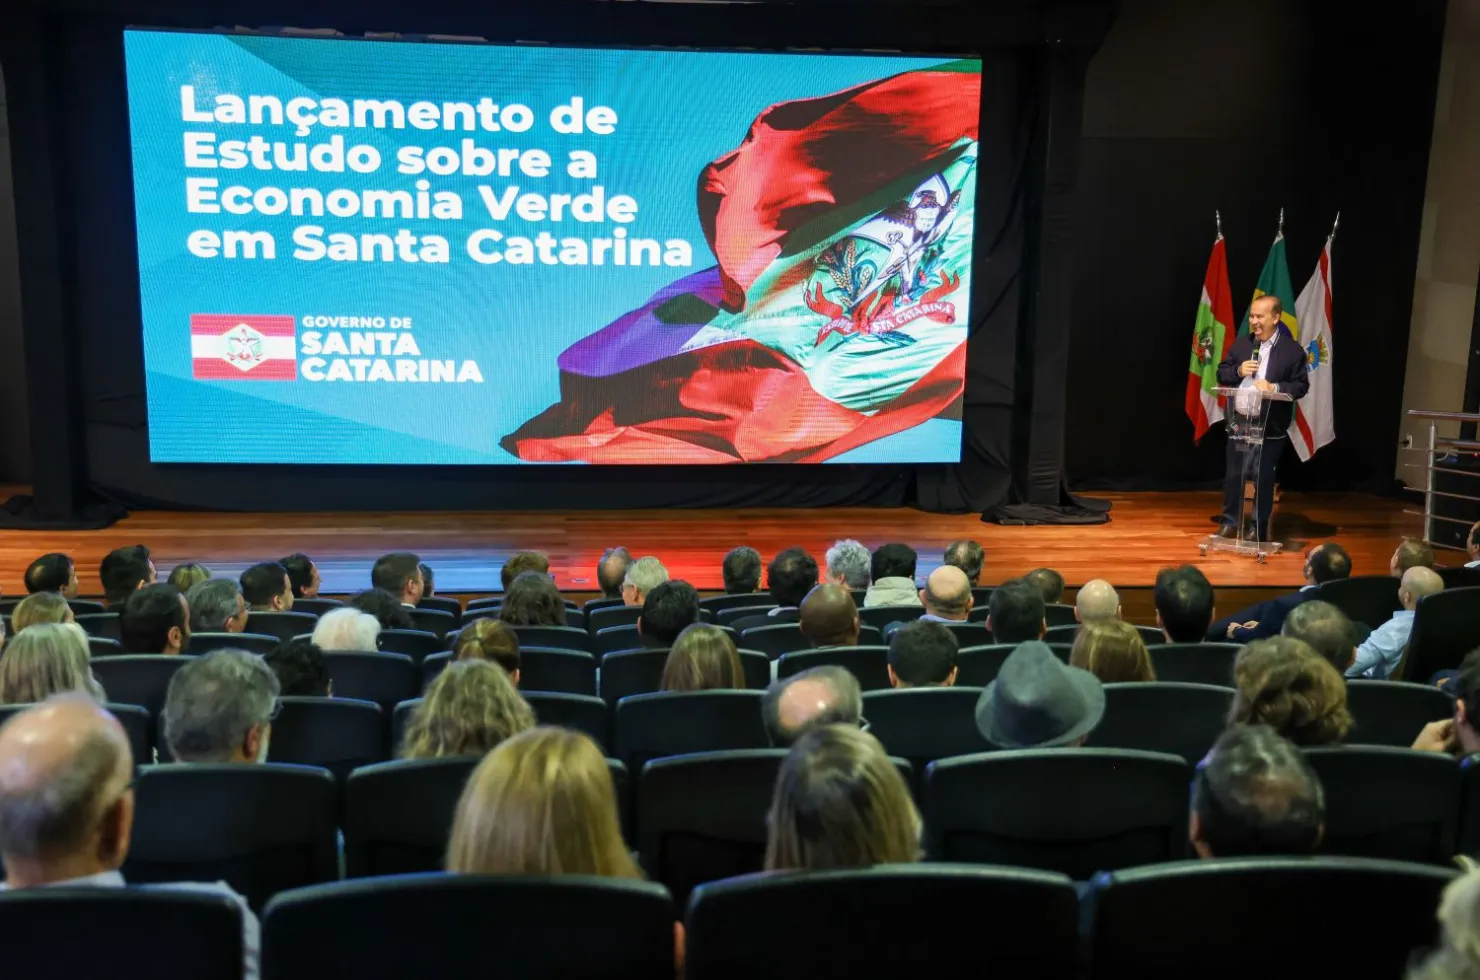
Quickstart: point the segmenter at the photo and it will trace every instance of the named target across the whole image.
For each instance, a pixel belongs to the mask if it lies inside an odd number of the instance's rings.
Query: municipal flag
[[[218,380],[291,381],[297,379],[295,317],[275,315],[192,314],[190,320],[192,375],[196,380]]]
[[[1195,325],[1185,400],[1186,412],[1194,427],[1194,441],[1199,441],[1213,423],[1224,419],[1221,401],[1212,391],[1218,385],[1217,368],[1233,342],[1232,319],[1232,305],[1224,238],[1220,232],[1216,240],[1208,263]]]
[[[1307,461],[1315,452],[1335,439],[1331,373],[1332,357],[1331,326],[1332,322],[1331,257],[1334,229],[1320,255],[1317,267],[1296,301],[1295,308],[1300,328],[1299,341],[1307,354],[1309,392],[1297,403],[1290,438],[1301,461]]]

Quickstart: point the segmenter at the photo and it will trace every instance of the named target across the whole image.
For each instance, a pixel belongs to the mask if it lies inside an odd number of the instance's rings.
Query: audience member
[[[597,563],[597,580],[603,597],[609,599],[622,598],[626,573],[632,561],[632,556],[625,547],[616,547],[605,551]]]
[[[1302,603],[1316,597],[1318,587],[1327,582],[1349,578],[1352,567],[1351,559],[1343,547],[1332,541],[1314,547],[1307,553],[1302,572],[1305,585],[1295,592],[1257,603],[1209,625],[1206,636],[1208,641],[1245,643],[1279,634],[1289,611]]]
[[[1183,565],[1176,568],[1163,568],[1157,574],[1153,593],[1157,625],[1169,643],[1199,643],[1204,641],[1215,614],[1213,587],[1202,571],[1191,565]]]
[[[553,580],[547,574],[536,571],[526,571],[517,576],[505,590],[505,600],[499,608],[499,619],[512,626],[565,626],[567,622],[565,603]]]
[[[865,595],[864,608],[892,605],[922,605],[914,579],[917,566],[917,555],[913,548],[901,543],[887,543],[875,550],[871,559],[871,583]]]
[[[175,655],[184,652],[190,637],[190,611],[186,598],[170,585],[159,584],[142,587],[129,596],[125,602],[119,620],[121,640],[126,652],[136,654],[162,654]]]
[[[812,589],[802,601],[797,614],[801,632],[814,647],[858,646],[861,625],[856,605],[849,589],[843,585],[834,583],[823,583]]]
[[[527,572],[534,572],[549,578],[549,562],[546,556],[537,552],[523,551],[516,553],[506,560],[501,569],[500,574],[502,587],[506,594],[517,577]]]
[[[621,595],[626,606],[641,606],[648,591],[669,580],[669,572],[657,557],[648,556],[631,562],[627,565],[621,588]]]
[[[295,553],[284,558],[279,562],[288,573],[294,598],[318,598],[321,580],[318,567],[308,556],[301,553]]]
[[[134,591],[146,585],[154,584],[156,580],[156,569],[150,557],[149,549],[141,544],[117,549],[111,552],[101,560],[99,573],[104,592],[104,601],[107,606],[121,605]]]
[[[1417,750],[1446,752],[1460,757],[1480,752],[1480,727],[1476,727],[1480,714],[1480,647],[1466,655],[1459,668],[1453,673],[1444,689],[1454,700],[1454,709],[1451,717],[1432,722],[1423,729],[1412,747]]]
[[[945,550],[942,563],[961,569],[971,584],[978,583],[984,563],[985,555],[983,547],[975,540],[958,540],[951,543]]]
[[[1344,672],[1355,662],[1356,634],[1354,625],[1343,611],[1331,603],[1316,598],[1297,605],[1286,617],[1281,630],[1281,635],[1304,641],[1340,671]]]
[[[996,679],[986,687],[977,702],[975,713],[977,729],[987,741],[998,748],[1016,749],[1082,746],[1104,715],[1105,700],[1102,682],[1087,670],[1063,664],[1043,642],[1034,640],[1022,643],[1005,659]]]
[[[958,672],[957,663],[958,644],[954,634],[939,623],[923,619],[903,625],[894,632],[889,643],[887,669],[891,686],[895,688],[934,687],[949,687],[955,684]],[[952,568],[959,574],[961,570]]]
[[[79,586],[74,560],[66,554],[50,553],[35,559],[26,570],[24,577],[24,582],[27,592],[31,594],[46,592],[58,593],[67,599],[76,599],[79,591]]]
[[[802,548],[789,548],[777,554],[768,567],[767,584],[769,594],[778,605],[765,613],[740,618],[730,625],[739,633],[751,628],[790,622],[800,622],[800,603],[819,582],[819,570],[815,559]]]
[[[1118,619],[1087,621],[1078,630],[1071,650],[1070,665],[1088,671],[1104,683],[1150,682],[1156,679],[1148,650],[1138,630],[1132,625]]]
[[[1189,840],[1200,859],[1310,854],[1317,849],[1323,835],[1325,806],[1323,787],[1302,751],[1267,725],[1253,724],[1233,727],[1225,731],[1197,769],[1193,784],[1189,825]]]
[[[779,747],[788,747],[807,731],[820,726],[835,724],[858,726],[862,724],[862,694],[858,682],[852,673],[840,666],[827,665],[812,668],[773,682],[764,693],[761,706],[763,721],[772,745]]]
[[[1066,582],[1062,575],[1054,569],[1040,567],[1031,570],[1023,576],[1023,580],[1027,582],[1038,590],[1045,604],[1057,604],[1062,602]]]
[[[700,621],[699,593],[690,584],[681,580],[670,580],[653,588],[645,598],[637,624],[638,632],[644,646],[655,648],[669,648],[686,628]]]
[[[383,589],[373,588],[352,596],[349,602],[349,606],[374,616],[379,622],[382,629],[412,630],[417,627],[410,614],[409,608],[398,599],[396,595]]]
[[[5,870],[5,890],[57,885],[123,889],[125,882],[119,870],[127,858],[134,818],[134,761],[127,736],[116,719],[89,698],[63,695],[22,712],[0,728],[0,854]],[[242,897],[220,882],[170,884],[156,887],[225,895],[241,907],[243,980],[258,980],[259,929],[257,920]]]
[[[522,698],[504,669],[495,662],[483,660],[460,660],[448,665],[431,684],[413,712],[407,727],[400,757],[411,759],[483,755],[509,737],[535,727],[533,710]]]
[[[1420,539],[1414,539],[1405,537],[1396,549],[1390,560],[1390,574],[1396,577],[1402,577],[1408,570],[1419,567],[1433,569],[1436,564],[1436,557],[1432,548],[1428,543]]]
[[[512,627],[500,620],[490,617],[484,617],[470,622],[459,632],[453,656],[453,660],[490,660],[502,666],[515,686],[519,685],[521,664],[519,639]]]
[[[171,678],[161,719],[165,741],[174,758],[181,762],[208,763],[258,763],[267,761],[272,723],[279,709],[280,682],[261,657],[239,650],[222,649],[197,658],[190,658]]]
[[[275,562],[265,562],[252,566],[243,572],[239,581],[242,594],[250,610],[254,612],[291,612],[294,596],[288,573],[283,566]]]
[[[422,598],[432,597],[435,596],[435,574],[433,569],[423,561],[418,567],[422,577],[423,585]]]
[[[75,624],[49,623],[29,626],[15,635],[0,658],[0,705],[36,703],[60,693],[79,692],[101,703],[105,700],[104,691],[92,675],[88,642],[85,632]]]
[[[321,650],[340,652],[358,652],[371,653],[378,652],[378,638],[382,628],[381,622],[373,615],[352,607],[331,610],[318,618],[310,641]]]
[[[1117,592],[1110,583],[1102,579],[1094,579],[1085,583],[1077,592],[1074,610],[1076,621],[1083,623],[1120,619],[1121,606]]]
[[[263,658],[278,679],[281,697],[305,697],[332,696],[332,683],[323,650],[310,639],[300,637],[281,642]]]
[[[1229,719],[1229,725],[1265,724],[1300,747],[1341,744],[1353,722],[1347,707],[1347,688],[1339,672],[1324,658],[1301,640],[1280,636],[1249,643],[1238,655],[1234,667],[1235,696]]]
[[[829,583],[840,585],[852,590],[866,590],[871,582],[871,556],[869,550],[858,541],[851,539],[839,539],[825,553],[826,578]]]
[[[1480,975],[1480,868],[1467,860],[1465,873],[1449,882],[1443,891],[1437,913],[1440,930],[1439,945],[1429,951],[1406,972],[1406,980],[1476,980]]]
[[[423,594],[423,583],[420,569],[421,563],[418,555],[407,552],[393,552],[380,557],[371,568],[371,588],[385,591],[397,599],[401,605],[414,608]]]
[[[1469,530],[1466,540],[1466,549],[1469,560],[1464,567],[1469,568],[1480,568],[1480,521],[1477,521]]]
[[[723,689],[745,689],[746,685],[742,663],[734,641],[727,632],[713,625],[696,623],[684,629],[673,642],[663,670],[660,689],[664,691],[693,691]]]
[[[187,594],[194,585],[209,580],[212,576],[210,569],[203,564],[195,563],[185,563],[174,567],[167,579],[167,583],[178,590],[182,594]]]
[[[986,627],[995,643],[1019,644],[1029,640],[1040,640],[1046,631],[1045,606],[1041,591],[1022,579],[1011,579],[996,587],[991,594]]]
[[[953,565],[942,565],[927,577],[925,589],[920,589],[918,595],[926,611],[920,618],[926,622],[946,623],[967,621],[974,604],[971,588],[971,581],[965,572]]]
[[[247,606],[238,582],[223,578],[214,578],[195,584],[186,595],[187,604],[190,610],[190,628],[192,633],[240,633],[245,631],[248,614]]]
[[[1411,634],[1417,604],[1423,598],[1443,591],[1443,580],[1432,568],[1420,565],[1411,567],[1402,574],[1397,595],[1402,608],[1393,614],[1392,618],[1377,628],[1357,647],[1353,661],[1346,671],[1346,676],[1385,679],[1397,669]],[[1427,678],[1414,678],[1421,681]]]
[[[725,593],[731,595],[757,593],[761,581],[762,561],[759,552],[749,546],[740,546],[729,551],[724,557],[721,568]]]
[[[33,625],[51,623],[72,623],[76,620],[65,598],[57,592],[35,592],[16,605],[11,615],[12,630],[17,633]]]
[[[922,823],[905,780],[875,737],[857,728],[831,724],[807,732],[796,741],[780,768],[767,821],[768,839],[765,866],[767,871],[826,871],[920,861]]]

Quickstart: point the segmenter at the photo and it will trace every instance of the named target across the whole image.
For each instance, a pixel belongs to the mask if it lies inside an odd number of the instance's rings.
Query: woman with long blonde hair
[[[42,701],[54,694],[65,692],[82,692],[102,704],[105,700],[104,690],[91,674],[90,653],[86,632],[74,623],[44,623],[31,626],[16,634],[0,659],[0,704],[28,704]]]
[[[697,623],[685,628],[675,640],[665,663],[660,689],[664,691],[695,691],[721,689],[744,689],[746,685],[742,663],[736,645],[727,632],[714,625]]]
[[[30,595],[19,603],[14,609],[11,616],[12,630],[17,633],[28,627],[43,624],[74,623],[75,618],[64,597],[55,592],[38,592]]]
[[[1120,620],[1099,620],[1084,623],[1080,626],[1071,649],[1070,665],[1083,669],[1094,675],[1103,683],[1143,682],[1156,680],[1148,649],[1138,630],[1132,625]]]
[[[502,667],[493,661],[469,660],[450,663],[428,689],[413,714],[406,731],[402,758],[428,758],[482,755],[510,737],[535,726],[535,716]]]

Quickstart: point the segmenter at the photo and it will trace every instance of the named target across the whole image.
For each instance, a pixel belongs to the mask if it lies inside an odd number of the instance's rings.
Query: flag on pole
[[[1214,245],[1205,276],[1194,332],[1185,399],[1186,412],[1194,427],[1194,440],[1198,442],[1214,422],[1221,421],[1224,417],[1220,400],[1212,393],[1217,384],[1217,368],[1233,342],[1231,292],[1228,273],[1224,238],[1220,230]]]
[[[1253,301],[1267,295],[1278,297],[1282,307],[1282,321],[1293,337],[1299,336],[1294,304],[1295,295],[1287,264],[1285,244],[1283,236],[1283,210],[1281,210],[1278,231],[1259,276],[1250,304],[1242,318],[1238,331],[1239,335],[1247,335],[1249,331],[1249,315]]]
[[[1335,439],[1332,392],[1331,289],[1331,252],[1335,226],[1320,255],[1317,268],[1295,302],[1296,313],[1300,327],[1299,342],[1306,351],[1309,385],[1308,393],[1295,405],[1295,424],[1290,433],[1295,450],[1302,461],[1307,461],[1315,452]]]

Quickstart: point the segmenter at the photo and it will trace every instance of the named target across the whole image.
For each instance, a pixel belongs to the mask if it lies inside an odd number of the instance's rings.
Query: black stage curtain
[[[904,505],[961,513],[1015,500],[1053,503],[1061,484],[1068,290],[1051,284],[1068,273],[1065,225],[1073,181],[1084,64],[1110,22],[1108,4],[1010,3],[931,7],[930,17],[898,4],[703,5],[524,2],[472,10],[447,0],[408,5],[379,0],[354,5],[318,0],[291,3],[169,2],[136,5],[120,2],[31,4],[4,15],[0,53],[10,93],[23,273],[25,329],[33,386],[32,409],[38,506],[58,513],[79,505],[87,489],[134,506],[224,509],[562,509],[591,507]],[[961,464],[948,466],[486,467],[163,466],[149,463],[121,29],[126,25],[196,27],[283,24],[340,29],[478,35],[494,41],[536,37],[556,43],[665,44],[716,46],[879,48],[946,54],[979,53],[984,61],[976,245]],[[222,418],[221,440],[273,439],[249,418]],[[1047,216],[1060,228],[1041,246],[1036,228]]]

